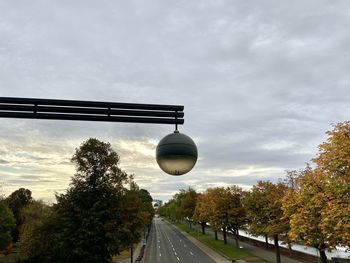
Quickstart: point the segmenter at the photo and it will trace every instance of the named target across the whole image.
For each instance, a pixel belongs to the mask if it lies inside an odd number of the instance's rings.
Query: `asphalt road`
[[[214,261],[176,229],[170,225],[166,223],[159,218],[155,218],[153,221],[153,225],[148,241],[146,248],[145,259],[145,263],[177,263],[181,262],[188,263],[216,263]]]

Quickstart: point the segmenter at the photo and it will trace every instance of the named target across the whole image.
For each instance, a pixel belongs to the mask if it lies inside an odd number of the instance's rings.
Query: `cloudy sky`
[[[0,190],[4,196],[21,187],[31,188],[34,197],[53,202],[55,192],[63,193],[69,184],[75,168],[69,161],[76,147],[88,138],[93,137],[110,142],[120,156],[122,169],[135,174],[135,179],[140,186],[149,190],[154,198],[167,200],[178,190],[190,186],[201,192],[209,187],[236,184],[248,189],[259,180],[277,180],[285,175],[285,170],[302,168],[317,152],[317,146],[326,139],[325,132],[333,128],[330,124],[350,120],[350,2],[346,0],[298,0],[294,1],[266,0],[245,1],[233,0],[170,1],[166,0],[132,1],[102,0],[98,1],[38,0],[29,1],[1,0],[0,5],[0,96],[88,100],[185,105],[185,123],[179,130],[195,139],[199,150],[199,160],[194,170],[184,176],[174,177],[165,174],[158,168],[154,157],[156,145],[162,137],[174,130],[173,126],[162,125],[6,119],[1,119],[0,132]]]

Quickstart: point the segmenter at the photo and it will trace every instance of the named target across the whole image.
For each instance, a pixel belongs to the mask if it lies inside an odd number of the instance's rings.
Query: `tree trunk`
[[[227,232],[226,227],[223,227],[223,234],[224,244],[227,244]]]
[[[278,242],[278,235],[274,235],[274,242],[276,254],[276,261],[277,263],[281,263],[280,250]]]
[[[319,249],[320,257],[322,263],[327,263],[327,257],[324,249]]]
[[[265,235],[265,243],[267,250],[269,248],[268,237],[269,236]]]
[[[201,222],[202,232],[203,235],[205,235],[205,229],[206,223],[205,222]]]
[[[189,221],[190,230],[192,230],[192,223],[193,222]]]
[[[292,257],[292,246],[290,241],[288,241],[288,242],[289,256]]]
[[[235,232],[235,235],[236,247],[239,248],[239,241],[238,243],[239,237],[239,231],[237,227],[234,232]]]
[[[218,240],[218,237],[217,230],[214,231],[215,236],[215,240]]]
[[[131,258],[131,263],[133,263],[133,248],[132,246],[130,251],[131,253],[130,260]]]

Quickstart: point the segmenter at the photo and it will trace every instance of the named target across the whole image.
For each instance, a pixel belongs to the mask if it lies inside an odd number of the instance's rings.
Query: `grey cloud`
[[[345,0],[331,2],[323,0],[295,1],[291,5],[275,0],[233,1],[152,1],[145,3],[137,1],[103,1],[103,4],[90,1],[53,1],[49,3],[34,1],[29,5],[24,5],[19,1],[8,0],[0,2],[0,96],[10,96],[174,104],[185,105],[185,125],[179,129],[197,140],[200,158],[197,168],[188,176],[168,179],[169,186],[162,181],[163,174],[148,167],[142,169],[143,163],[150,163],[150,157],[140,157],[134,152],[118,149],[129,172],[135,173],[139,183],[164,197],[181,187],[200,183],[200,178],[206,175],[201,186],[209,185],[219,179],[204,173],[215,169],[230,170],[253,166],[284,170],[300,168],[317,153],[317,145],[326,139],[324,132],[332,128],[329,124],[349,120],[350,53],[348,48],[350,19],[348,15],[350,4]],[[8,161],[7,156],[20,149],[27,153],[33,163],[40,161],[44,165],[67,164],[76,147],[91,136],[111,142],[117,147],[117,140],[141,140],[147,138],[156,142],[175,128],[170,126],[29,120],[4,120],[0,128],[2,160]],[[253,176],[221,179],[221,183],[255,184]],[[16,172],[30,171],[31,167],[26,167],[18,160]],[[265,177],[272,180],[280,176],[271,170]],[[8,164],[3,163],[0,172]]]

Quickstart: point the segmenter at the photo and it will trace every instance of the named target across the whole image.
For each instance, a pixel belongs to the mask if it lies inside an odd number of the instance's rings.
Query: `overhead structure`
[[[156,150],[156,159],[161,169],[165,172],[172,175],[181,175],[190,171],[196,163],[198,155],[196,146],[192,139],[186,135],[179,133],[178,126],[184,124],[184,106],[174,105],[142,104],[92,101],[65,100],[26,98],[0,97],[0,117],[9,118],[43,119],[62,120],[90,121],[113,122],[141,123],[160,124],[171,124],[175,125],[175,132],[164,137],[160,142]]]
[[[184,123],[184,119],[183,106],[173,105],[143,104],[88,101],[67,100],[45,99],[22,98],[0,97],[0,117],[7,118],[47,119],[64,120],[94,121],[111,122],[147,123],[160,124],[171,124],[180,125]]]

